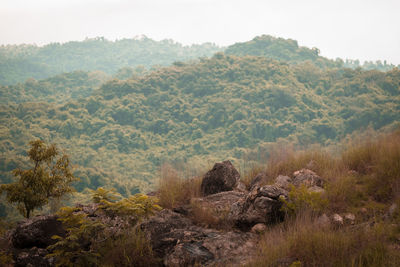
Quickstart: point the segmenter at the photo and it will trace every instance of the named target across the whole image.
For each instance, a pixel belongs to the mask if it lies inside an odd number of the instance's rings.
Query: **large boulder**
[[[151,244],[156,256],[162,259],[162,263],[166,266],[192,266],[196,264],[203,266],[226,266],[241,265],[249,262],[256,251],[257,236],[253,233],[235,232],[231,231],[227,232],[204,228],[193,224],[189,219],[179,214],[169,210],[162,210],[139,226],[146,235]]]
[[[45,248],[50,245],[55,243],[57,241],[51,238],[55,235],[63,236],[65,235],[65,231],[62,226],[62,222],[58,221],[56,216],[38,216],[31,219],[29,219],[18,225],[12,234],[11,239],[13,247],[18,249],[22,249],[35,247],[40,248]]]
[[[204,196],[221,192],[226,191],[231,191],[236,187],[240,177],[239,172],[235,168],[230,161],[225,161],[221,163],[216,163],[211,170],[207,172],[203,179],[201,186],[201,191]]]
[[[247,230],[258,223],[269,224],[283,220],[283,214],[281,210],[282,204],[280,197],[287,198],[289,193],[284,189],[276,185],[266,185],[261,187],[256,187],[244,198],[243,198],[232,205],[229,216],[234,221],[236,226],[241,229]]]

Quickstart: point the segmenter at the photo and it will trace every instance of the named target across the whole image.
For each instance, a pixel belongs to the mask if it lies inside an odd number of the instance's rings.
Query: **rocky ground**
[[[168,209],[163,209],[137,226],[143,231],[150,242],[156,256],[163,260],[161,265],[168,266],[191,266],[197,264],[204,266],[241,266],[249,262],[256,254],[260,233],[264,232],[268,226],[284,220],[284,214],[281,208],[283,199],[288,200],[289,196],[288,192],[291,185],[298,187],[303,185],[311,192],[317,192],[324,193],[324,180],[311,170],[303,169],[295,172],[292,178],[285,176],[277,176],[273,184],[262,185],[263,177],[262,172],[252,180],[248,190],[240,181],[240,176],[238,172],[229,161],[216,164],[204,177],[201,185],[202,197],[193,199],[190,205],[177,207],[172,210]],[[48,252],[46,248],[54,242],[52,235],[66,235],[62,224],[53,216],[39,216],[22,222],[12,231],[7,236],[10,248],[16,266],[53,266],[53,261],[44,257]],[[346,214],[323,214],[319,219],[321,223],[342,225],[354,223],[355,217],[352,213]],[[97,212],[98,206],[93,205],[80,208],[93,220],[105,220],[104,216],[110,216],[104,213]],[[207,213],[209,221],[218,222],[213,227],[206,223],[202,224],[199,218],[199,210]],[[117,220],[117,218],[105,218],[109,220]]]

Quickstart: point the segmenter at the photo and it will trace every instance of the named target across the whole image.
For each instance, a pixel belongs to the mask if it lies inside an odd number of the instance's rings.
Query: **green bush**
[[[289,215],[295,215],[305,211],[309,211],[317,213],[321,211],[328,206],[328,201],[321,192],[313,192],[309,191],[305,185],[301,185],[301,186],[297,188],[292,185],[289,192],[288,199],[281,197],[280,200],[284,203],[281,209]]]

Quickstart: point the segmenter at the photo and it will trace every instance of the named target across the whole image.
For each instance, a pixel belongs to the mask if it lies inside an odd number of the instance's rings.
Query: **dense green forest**
[[[79,70],[91,72],[96,71],[102,71],[109,75],[128,78],[131,73],[141,74],[144,70],[172,64],[173,62],[193,60],[202,57],[211,57],[214,53],[223,51],[228,55],[245,56],[243,55],[261,56],[292,63],[298,63],[309,61],[320,67],[336,67],[361,68],[369,70],[375,69],[385,71],[392,70],[395,66],[384,61],[359,63],[359,60],[345,60],[339,59],[331,60],[320,56],[318,48],[310,48],[299,46],[296,40],[277,38],[267,35],[262,35],[248,42],[234,44],[225,48],[209,43],[198,45],[185,46],[171,40],[156,41],[146,37],[110,41],[101,37],[85,40],[80,42],[54,43],[43,46],[29,45],[0,45],[0,85],[9,85],[24,81],[29,78],[43,79],[66,72]]]
[[[106,185],[114,187],[123,194],[152,190],[162,164],[167,163],[177,166],[187,166],[185,172],[189,175],[219,160],[230,159],[234,162],[244,158],[249,149],[263,151],[273,142],[284,140],[303,146],[315,143],[327,144],[335,142],[357,131],[370,127],[374,129],[393,128],[400,124],[400,70],[396,68],[386,72],[371,70],[344,68],[338,62],[319,57],[317,49],[299,48],[295,41],[261,36],[247,43],[237,44],[211,57],[187,62],[177,61],[170,66],[148,70],[141,68],[124,68],[112,77],[100,71],[93,72],[77,71],[38,81],[31,79],[21,84],[0,87],[1,110],[0,117],[0,167],[2,183],[12,181],[11,171],[17,167],[26,167],[26,148],[29,141],[39,137],[49,143],[55,143],[64,148],[76,165],[75,174],[81,181],[74,185],[80,191]],[[269,56],[281,48],[282,59]],[[278,48],[271,48],[268,43],[279,44]],[[103,69],[109,66],[103,62]]]

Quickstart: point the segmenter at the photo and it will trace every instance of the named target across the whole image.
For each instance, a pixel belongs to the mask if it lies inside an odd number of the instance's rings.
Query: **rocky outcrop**
[[[163,259],[163,264],[167,266],[191,266],[195,264],[200,264],[201,266],[216,265],[241,265],[249,261],[255,252],[255,247],[257,242],[256,235],[250,233],[230,231],[226,232],[200,227],[195,225],[187,218],[179,214],[169,210],[163,210],[145,222],[141,223],[140,227],[145,233],[150,241],[154,251],[159,258]]]
[[[315,173],[307,169],[303,169],[294,173],[292,178],[280,175],[275,180],[274,184],[262,185],[266,180],[265,174],[261,173],[254,178],[250,186],[251,190],[247,191],[243,184],[239,182],[240,175],[229,161],[216,164],[204,177],[201,185],[202,197],[191,199],[190,203],[172,210],[164,209],[140,224],[135,226],[141,229],[149,241],[160,266],[241,266],[249,263],[257,251],[257,243],[260,235],[268,229],[267,225],[282,221],[284,217],[281,198],[288,199],[288,191],[293,186],[305,185],[312,192],[323,192],[323,180]],[[9,238],[16,266],[52,266],[52,260],[45,257],[48,253],[46,247],[54,243],[53,235],[66,235],[62,225],[55,216],[39,216],[21,223],[11,234]],[[76,213],[84,213],[88,218],[102,223],[108,227],[103,230],[108,232],[110,236],[118,234],[120,230],[132,226],[127,218],[113,215],[103,210],[99,204],[77,205]],[[328,217],[325,213],[317,221],[322,225],[343,225],[343,218],[338,214]],[[354,224],[354,215],[345,214],[344,218],[346,224]],[[205,218],[218,224],[201,222]],[[211,227],[225,230],[220,231]]]
[[[221,163],[216,163],[211,170],[207,172],[203,179],[201,186],[201,191],[204,196],[221,192],[226,191],[231,191],[236,187],[240,177],[239,173],[234,167],[230,161],[225,161]]]
[[[284,189],[276,185],[267,185],[260,187],[256,187],[244,198],[233,204],[231,209],[230,216],[238,228],[245,230],[249,229],[256,224],[260,223],[267,224],[277,222],[283,219],[283,214],[281,210],[282,203],[279,199],[282,197],[287,198],[288,192]]]
[[[51,237],[55,235],[64,236],[65,232],[60,221],[58,221],[56,216],[39,216],[26,220],[19,224],[13,232],[11,233],[10,238],[15,266],[51,266],[51,259],[44,258],[48,253],[46,247],[57,242]]]
[[[20,249],[36,247],[41,248],[45,248],[50,245],[56,243],[52,236],[57,235],[61,236],[65,235],[65,232],[60,221],[58,221],[56,216],[39,216],[25,221],[17,226],[17,227],[12,234],[11,239],[14,248]]]

